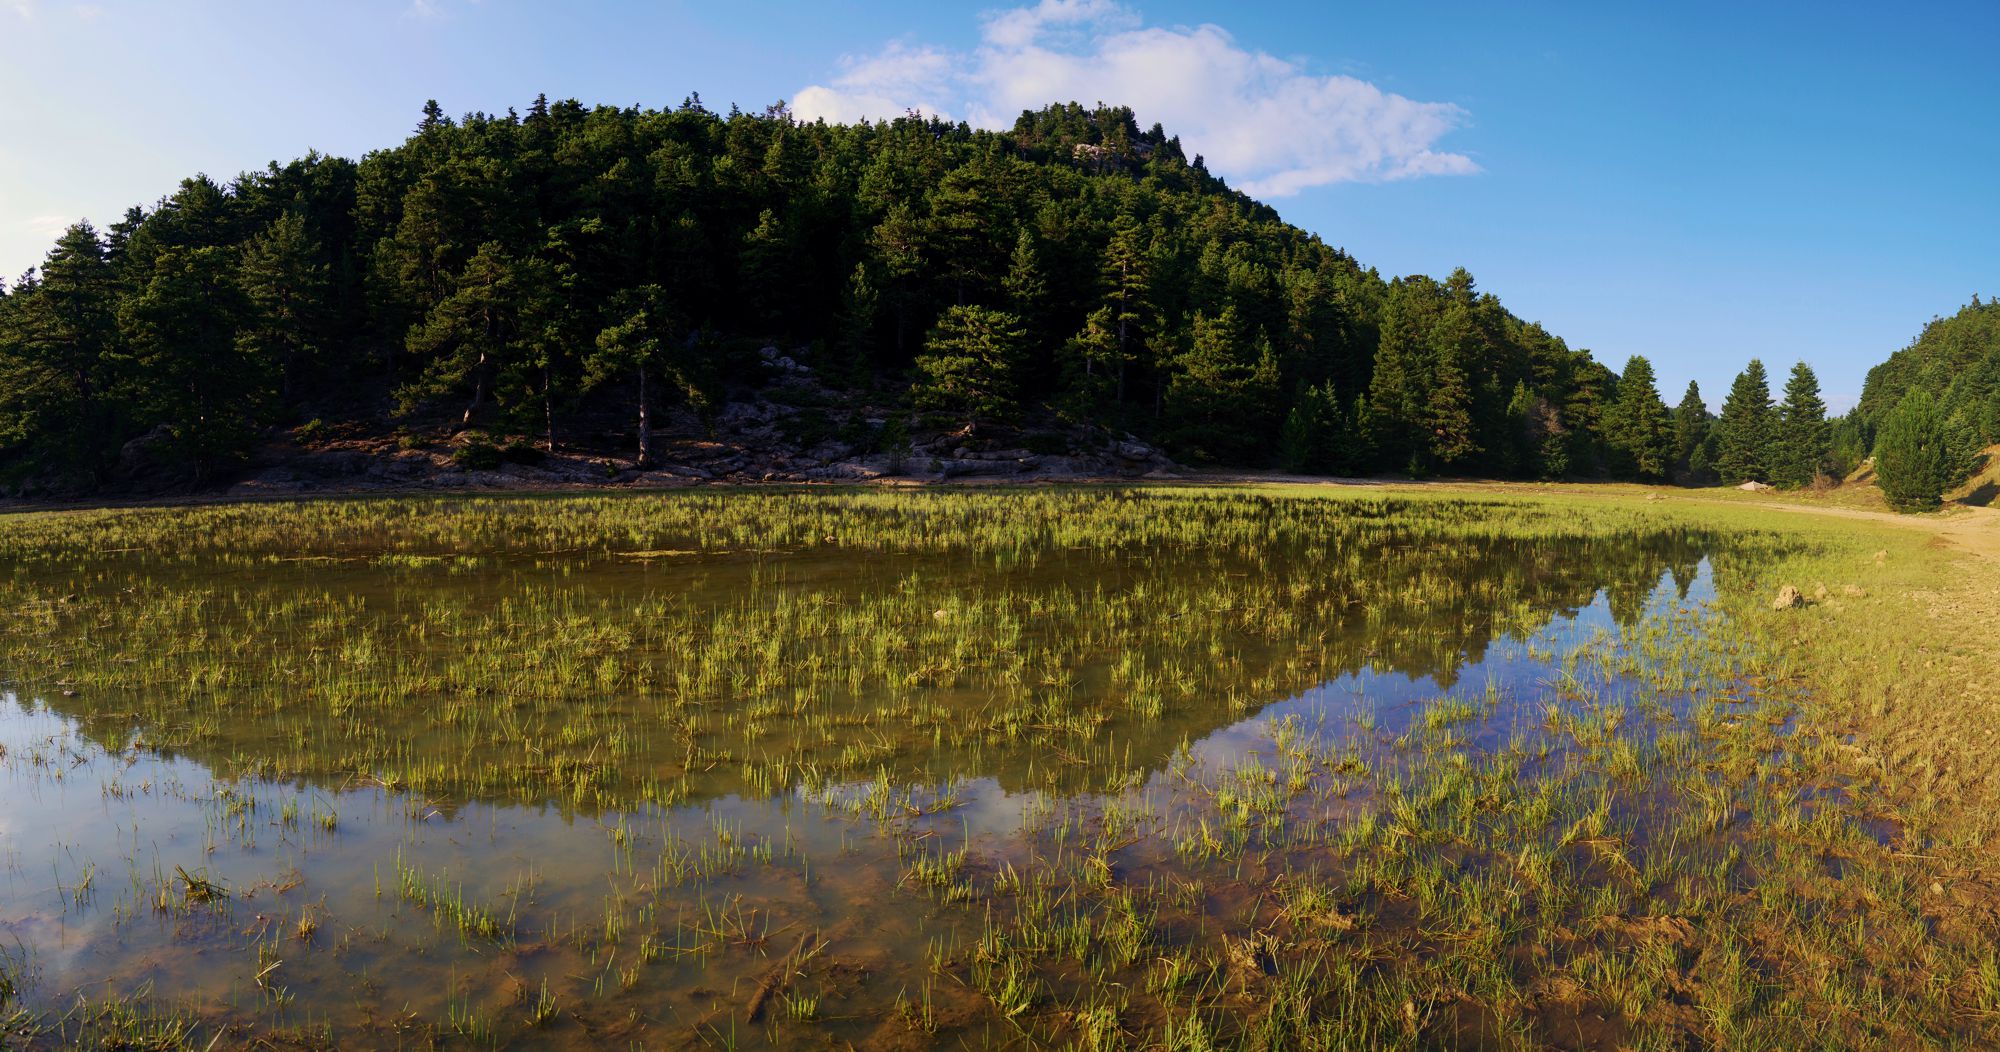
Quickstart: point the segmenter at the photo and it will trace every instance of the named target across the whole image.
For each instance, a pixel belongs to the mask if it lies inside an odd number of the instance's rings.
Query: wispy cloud
[[[1132,105],[1142,121],[1160,121],[1219,172],[1260,196],[1285,196],[1319,185],[1477,172],[1479,166],[1467,155],[1439,149],[1440,140],[1464,123],[1468,114],[1451,103],[1413,101],[1351,76],[1311,74],[1294,62],[1244,47],[1219,25],[1148,27],[1133,9],[1104,0],[1042,0],[1034,6],[992,12],[982,19],[980,45],[964,52],[906,40],[890,42],[875,54],[843,58],[838,76],[798,91],[792,105],[799,117],[840,121],[893,117],[913,108],[991,128],[1009,127],[1019,112],[1059,101]]]
[[[41,235],[52,241],[63,233],[75,221],[74,217],[63,215],[45,215],[32,217],[22,221],[21,225],[34,234]]]

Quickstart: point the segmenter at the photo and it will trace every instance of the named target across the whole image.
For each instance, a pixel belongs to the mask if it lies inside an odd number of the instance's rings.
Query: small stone
[[[1806,602],[1805,596],[1794,586],[1787,584],[1781,588],[1777,596],[1772,603],[1772,610],[1788,610],[1804,606]]]
[[[1942,896],[1944,893],[1944,887],[1939,882],[1933,882],[1930,887],[1931,893],[1936,896]]]

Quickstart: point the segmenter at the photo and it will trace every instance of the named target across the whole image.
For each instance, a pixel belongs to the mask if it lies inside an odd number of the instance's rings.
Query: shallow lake
[[[1702,736],[1781,731],[1787,708],[1742,683],[1713,605],[1722,544],[1684,526],[1561,522],[1478,505],[1287,507],[1232,498],[1135,500],[1113,492],[1063,507],[1087,532],[965,524],[1011,510],[902,497],[774,501],[730,527],[681,511],[527,502],[468,511],[458,534],[375,508],[339,524],[286,522],[278,511],[23,536],[10,555],[10,688],[0,709],[0,952],[18,1005],[72,1036],[142,1024],[174,1040],[375,1046],[450,1041],[525,1047],[905,1047],[1117,1041],[1187,1025],[1242,1039],[1233,1005],[1272,994],[1313,953],[1308,1023],[1396,1043],[1436,1034],[1382,960],[1446,938],[1514,953],[1486,915],[1588,912],[1594,883],[1637,896],[1737,806],[1699,801]],[[1449,1024],[1461,1036],[1500,1032],[1476,1015]],[[1571,890],[1526,902],[1537,880]]]

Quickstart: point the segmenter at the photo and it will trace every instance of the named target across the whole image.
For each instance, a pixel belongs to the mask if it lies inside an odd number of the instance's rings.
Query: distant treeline
[[[926,418],[1033,427],[1083,422],[1134,432],[1191,461],[1327,472],[1804,482],[1841,468],[1812,371],[1795,368],[1777,405],[1761,364],[1752,362],[1713,419],[1694,386],[1669,410],[1643,357],[1615,372],[1476,289],[1469,273],[1387,279],[1227,186],[1158,125],[1142,130],[1126,107],[1049,106],[999,134],[919,116],[846,126],[799,122],[783,109],[718,115],[693,98],[667,111],[536,101],[526,114],[445,116],[433,102],[408,141],[352,161],[313,154],[220,184],[201,176],[100,231],[78,224],[0,300],[0,477],[16,488],[92,487],[132,468],[127,443],[143,435],[150,468],[214,480],[278,428],[347,422],[379,429],[477,427],[554,444],[576,441],[577,421],[615,416],[643,459],[647,421],[678,405],[703,410],[759,381],[758,347],[796,348],[826,383]]]

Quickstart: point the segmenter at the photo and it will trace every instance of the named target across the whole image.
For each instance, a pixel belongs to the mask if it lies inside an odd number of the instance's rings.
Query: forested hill
[[[1985,446],[2000,444],[2000,302],[1983,302],[1977,297],[1951,317],[1933,319],[1907,348],[1897,352],[1869,372],[1854,416],[1862,448],[1872,446],[1877,432],[1891,411],[1913,390],[1923,391],[1936,401],[1941,413],[1959,432],[1960,445]]]
[[[1140,129],[1129,108],[1050,106],[998,134],[918,116],[852,127],[798,122],[785,111],[715,114],[694,98],[671,110],[624,109],[537,100],[527,113],[447,118],[433,102],[408,140],[353,161],[314,154],[220,183],[200,175],[101,231],[79,224],[0,300],[0,478],[18,492],[115,485],[137,473],[214,485],[270,447],[359,430],[418,444],[469,431],[521,448],[586,447],[631,460],[651,451],[643,434],[661,420],[707,421],[768,383],[772,346],[824,386],[815,426],[875,449],[930,429],[1013,436],[1132,432],[1186,461],[1318,471],[1666,477],[1689,457],[1642,358],[1616,374],[1476,289],[1470,274],[1386,279],[1221,182],[1162,128]]]

